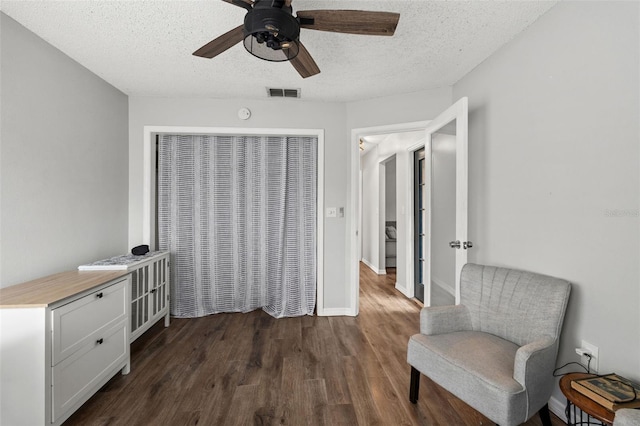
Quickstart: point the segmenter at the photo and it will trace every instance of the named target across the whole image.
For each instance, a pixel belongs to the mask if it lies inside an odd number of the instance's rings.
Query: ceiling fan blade
[[[233,46],[240,42],[244,39],[244,25],[241,25],[213,40],[194,52],[192,55],[207,58],[213,58]]]
[[[306,10],[297,12],[297,16],[300,20],[301,28],[323,31],[365,35],[393,36],[398,23],[400,15],[398,13],[350,10]]]
[[[310,77],[321,72],[314,60],[310,54],[301,42],[299,42],[299,50],[298,54],[294,59],[290,60],[291,63],[301,76],[304,78]]]
[[[251,10],[254,2],[251,0],[222,0],[224,1],[231,4],[244,8],[248,10]]]

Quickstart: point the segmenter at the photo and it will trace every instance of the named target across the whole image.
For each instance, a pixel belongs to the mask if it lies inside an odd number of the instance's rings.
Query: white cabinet
[[[164,317],[165,326],[169,326],[170,318],[169,306],[170,302],[170,290],[169,277],[170,257],[169,252],[157,251],[140,256],[130,255],[124,255],[98,261],[91,264],[79,266],[78,269],[82,271],[111,270],[121,270],[129,272],[131,276],[130,295],[131,304],[130,327],[130,342],[132,342],[159,320]]]
[[[169,313],[169,255],[166,251],[143,262],[128,267],[131,272],[131,342],[159,320],[164,317],[165,321],[165,327],[169,325],[170,318]]]
[[[65,420],[120,370],[125,375],[129,372],[130,355],[129,346],[129,276],[124,272],[81,272],[71,271],[0,290],[0,425],[59,425]]]

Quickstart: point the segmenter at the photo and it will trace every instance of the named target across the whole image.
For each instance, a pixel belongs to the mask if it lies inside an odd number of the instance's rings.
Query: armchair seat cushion
[[[411,337],[408,346],[408,362],[431,379],[482,413],[493,412],[492,418],[501,420],[506,424],[517,424],[526,421],[525,417],[527,400],[524,388],[513,377],[516,352],[520,346],[491,334],[477,331],[462,331],[435,335],[417,334]],[[518,413],[522,417],[512,418]]]

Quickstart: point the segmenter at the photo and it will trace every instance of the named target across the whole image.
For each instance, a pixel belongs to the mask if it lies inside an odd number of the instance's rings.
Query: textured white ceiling
[[[188,1],[184,0],[164,1],[151,0],[123,1],[72,1],[0,0],[2,11],[128,95],[137,96],[235,98],[266,98],[266,87],[302,88],[302,99],[325,101],[353,101],[452,85],[553,6],[557,1],[390,1],[351,0],[341,1],[293,0],[294,10],[317,9],[349,9],[390,11],[402,14],[394,37],[379,37],[328,33],[303,29],[300,37],[322,71],[317,75],[303,80],[289,63],[271,63],[252,57],[240,43],[212,60],[192,56],[192,52],[214,38],[241,24],[245,13],[243,9],[218,0]]]

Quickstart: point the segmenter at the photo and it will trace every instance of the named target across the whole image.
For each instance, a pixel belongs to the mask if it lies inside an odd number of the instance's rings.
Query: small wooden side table
[[[582,373],[570,373],[561,377],[559,385],[561,390],[567,399],[567,403],[565,411],[567,419],[568,425],[590,425],[594,424],[607,425],[612,425],[615,413],[611,411],[584,395],[578,392],[571,387],[571,381],[596,376],[592,374]],[[599,423],[592,423],[591,418],[601,422]],[[587,420],[583,419],[583,413],[587,415]],[[577,413],[576,407],[582,412]]]

